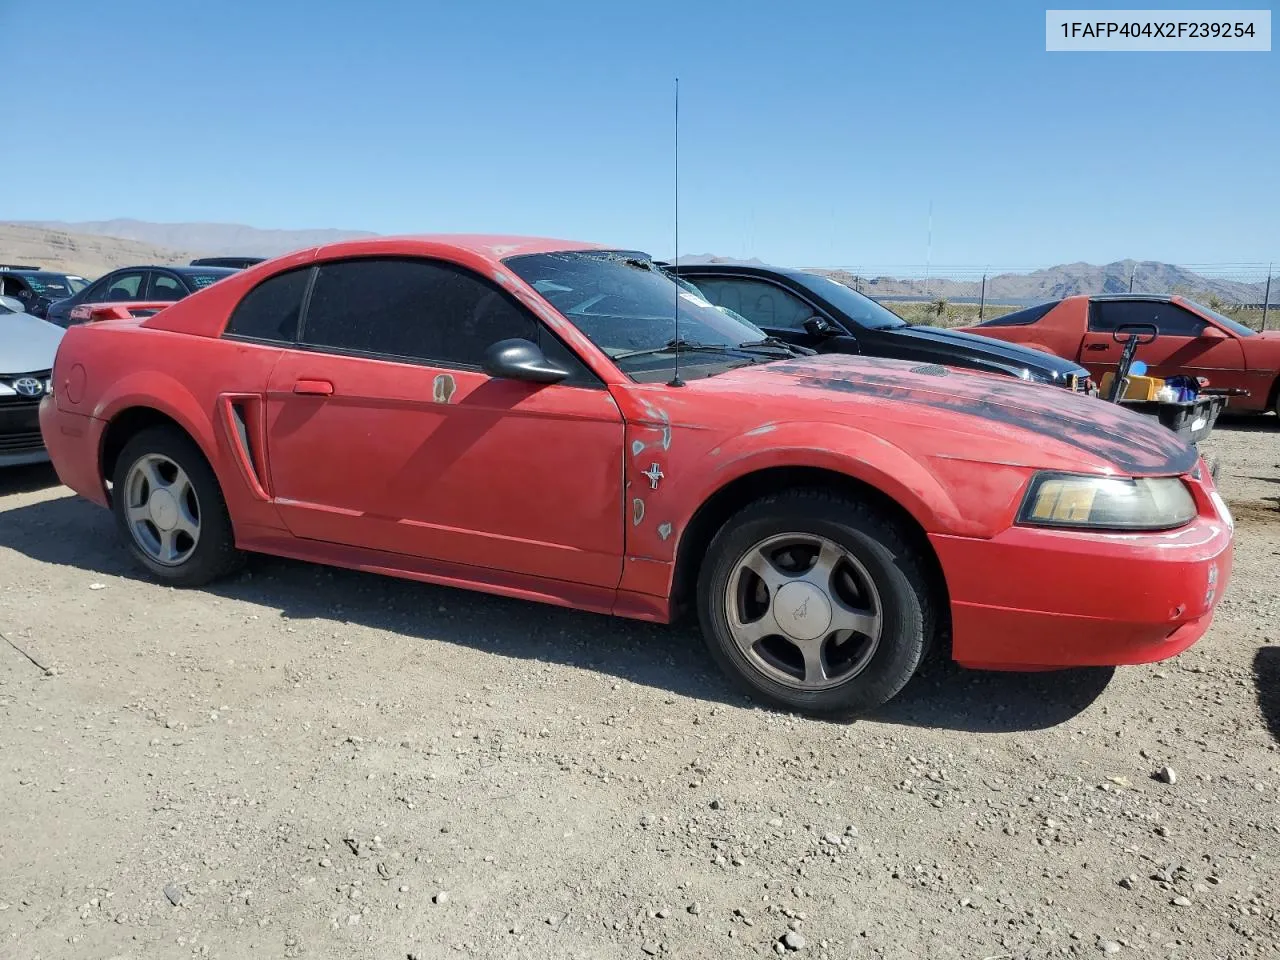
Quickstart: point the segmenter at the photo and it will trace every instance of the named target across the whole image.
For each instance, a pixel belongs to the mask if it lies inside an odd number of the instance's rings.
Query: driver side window
[[[1108,301],[1093,301],[1090,311],[1088,329],[1092,332],[1111,332],[1129,324],[1154,324],[1160,336],[1199,337],[1207,325],[1205,321],[1175,304],[1161,301],[1126,300]]]
[[[818,312],[803,300],[787,291],[768,282],[735,278],[699,278],[693,281],[711,303],[731,310],[764,330],[803,331],[805,322]]]
[[[550,359],[572,371],[566,385],[582,385],[595,379],[586,366],[505,291],[465,268],[447,262],[413,258],[364,258],[322,263],[318,269],[303,320],[301,343],[308,348],[435,365],[480,369],[488,346],[504,339],[521,338],[539,344]]]

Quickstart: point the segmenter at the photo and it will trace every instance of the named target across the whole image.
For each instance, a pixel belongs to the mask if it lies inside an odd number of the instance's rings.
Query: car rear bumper
[[[1231,574],[1232,532],[1230,521],[1219,513],[1204,488],[1196,486],[1197,499],[1203,499],[1200,516],[1188,526],[1171,532],[1125,535],[1013,527],[989,541],[938,535],[930,537],[945,573],[951,598],[953,658],[963,665],[982,669],[1039,670],[1081,666],[1109,666],[1155,662],[1181,653],[1204,635]]]
[[[50,458],[61,482],[77,493],[102,506],[108,506],[106,491],[99,470],[99,451],[105,423],[94,418],[58,409],[54,398],[48,395],[41,403],[39,409],[39,426]]]

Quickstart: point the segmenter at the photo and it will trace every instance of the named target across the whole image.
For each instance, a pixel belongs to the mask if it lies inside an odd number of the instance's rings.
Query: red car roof
[[[549,238],[507,235],[459,234],[421,234],[417,235],[381,236],[335,242],[316,248],[318,256],[325,259],[342,256],[355,255],[394,246],[401,247],[406,253],[416,247],[447,247],[459,251],[466,251],[489,260],[499,260],[512,256],[576,250],[609,249],[605,245]]]

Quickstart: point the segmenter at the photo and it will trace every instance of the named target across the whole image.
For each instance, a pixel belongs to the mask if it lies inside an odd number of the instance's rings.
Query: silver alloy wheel
[[[739,558],[729,578],[724,609],[734,641],[752,666],[772,680],[802,691],[819,691],[844,683],[864,670],[877,649],[883,628],[883,613],[877,588],[865,567],[847,550],[828,538],[810,534],[783,534],[757,543]]]
[[[129,470],[124,483],[124,510],[130,532],[136,544],[151,560],[166,566],[177,566],[188,560],[198,544],[200,535],[200,508],[195,490],[186,474],[176,462],[162,454],[147,454],[137,460]]]

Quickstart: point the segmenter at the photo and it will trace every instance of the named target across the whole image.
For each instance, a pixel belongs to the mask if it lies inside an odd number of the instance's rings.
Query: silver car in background
[[[48,461],[38,421],[39,403],[51,388],[51,372],[56,351],[66,330],[25,312],[21,300],[0,296],[0,468]]]

